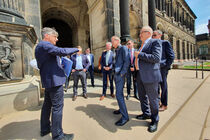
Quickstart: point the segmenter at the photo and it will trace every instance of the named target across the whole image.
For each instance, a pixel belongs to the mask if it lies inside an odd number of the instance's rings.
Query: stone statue
[[[0,80],[4,79],[5,80],[10,80],[12,79],[12,75],[11,64],[16,61],[15,60],[16,57],[14,53],[11,48],[12,44],[9,40],[5,35],[0,35]]]

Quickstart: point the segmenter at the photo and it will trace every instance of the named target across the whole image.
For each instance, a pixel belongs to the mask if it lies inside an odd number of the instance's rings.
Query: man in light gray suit
[[[158,39],[151,39],[153,32],[152,28],[148,26],[145,26],[141,29],[140,34],[140,38],[142,42],[141,48],[137,51],[135,53],[136,60],[135,61],[135,65],[137,72],[137,80],[139,97],[141,105],[141,109],[143,113],[143,114],[137,116],[136,118],[142,120],[150,119],[152,120],[148,128],[149,133],[150,132],[155,132],[157,129],[158,124],[159,120],[159,114],[158,116],[159,110],[158,87],[159,82],[161,81],[160,64],[161,57],[162,53],[162,48]]]

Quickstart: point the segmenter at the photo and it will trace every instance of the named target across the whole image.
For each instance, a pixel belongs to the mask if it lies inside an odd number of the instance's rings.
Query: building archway
[[[84,50],[89,47],[91,48],[90,43],[90,30],[89,21],[88,6],[86,0],[74,0],[62,1],[52,0],[53,2],[42,0],[40,2],[41,6],[41,10],[42,20],[43,27],[47,26],[51,27],[55,27],[59,34],[59,40],[56,44],[60,47],[74,47],[78,45],[82,47],[83,49]]]
[[[54,27],[59,34],[57,45],[57,46],[62,47],[71,47],[76,46],[78,42],[77,37],[77,24],[74,17],[68,12],[66,10],[59,8],[54,7],[49,9],[48,9],[43,13],[42,18],[43,27]]]
[[[73,46],[72,37],[73,36],[71,27],[64,21],[59,19],[52,19],[54,18],[47,20],[43,25],[43,27],[51,27],[55,28],[58,33],[59,33],[58,40],[57,44],[56,45],[60,47],[68,47],[68,48]]]

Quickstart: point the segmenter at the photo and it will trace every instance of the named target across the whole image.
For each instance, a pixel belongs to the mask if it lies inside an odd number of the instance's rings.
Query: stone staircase
[[[184,103],[174,114],[159,130],[153,137],[152,139],[155,140],[210,140],[210,88],[210,75],[208,75],[204,81],[200,84],[192,94]]]

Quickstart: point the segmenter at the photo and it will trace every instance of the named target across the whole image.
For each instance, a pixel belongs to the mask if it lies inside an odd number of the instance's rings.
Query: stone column
[[[159,2],[160,6],[160,11],[163,11],[163,0],[160,0],[160,4]]]
[[[187,44],[187,41],[184,41],[185,46],[184,44],[185,50],[185,61],[189,60],[188,59]]]
[[[190,61],[192,59],[191,55],[190,46],[193,44],[189,43],[188,43],[188,54]]]
[[[191,59],[195,58],[194,57],[194,48],[193,50],[194,46],[195,45],[191,45],[190,49],[191,55]]]
[[[121,41],[122,43],[127,41],[130,37],[130,32],[129,25],[130,27],[129,20],[129,0],[121,0],[120,3],[120,18],[121,34]]]
[[[148,6],[149,12],[148,11],[149,15],[149,26],[154,30],[156,30],[156,23],[155,8],[155,0],[151,0],[147,1],[149,2]]]
[[[179,3],[177,3],[177,22],[181,21],[180,20],[180,14],[179,11],[180,13]]]
[[[120,12],[119,7],[120,9],[119,4],[119,0],[113,0],[113,17],[114,31],[114,35],[120,36],[121,32],[120,34],[120,15],[119,10]]]
[[[166,10],[166,0],[162,0],[162,11],[165,12]]]
[[[180,60],[178,61],[183,61],[183,49],[182,40],[179,39],[179,44],[180,48],[179,52],[180,50],[179,54],[180,52]]]
[[[173,0],[171,0],[171,17],[174,17],[174,13],[173,4]]]
[[[173,36],[173,45],[172,43],[174,53],[175,55],[175,60],[177,60],[177,47],[176,40],[177,42],[176,37]]]

